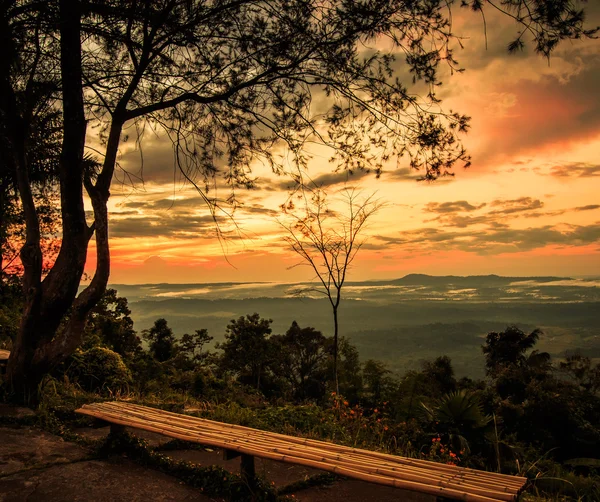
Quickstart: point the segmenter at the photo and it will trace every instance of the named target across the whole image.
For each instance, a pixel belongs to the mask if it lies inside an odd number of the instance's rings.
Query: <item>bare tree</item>
[[[342,289],[346,280],[348,271],[365,240],[358,239],[367,224],[367,220],[385,205],[375,198],[375,194],[366,196],[357,188],[345,187],[338,194],[339,210],[330,208],[325,190],[319,188],[309,191],[303,190],[302,195],[305,204],[301,215],[295,215],[291,203],[282,207],[293,220],[291,224],[281,223],[287,234],[286,241],[294,252],[302,258],[302,264],[308,265],[316,275],[316,279],[320,286],[308,288],[301,288],[295,291],[298,295],[310,291],[325,295],[332,308],[334,331],[333,351],[334,359],[334,377],[336,392],[339,392],[338,373],[338,341],[339,331],[338,312],[342,297]]]

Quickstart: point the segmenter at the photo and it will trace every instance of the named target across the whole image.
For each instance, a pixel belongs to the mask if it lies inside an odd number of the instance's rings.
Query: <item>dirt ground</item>
[[[161,501],[219,501],[203,494],[198,490],[185,485],[177,479],[154,470],[140,466],[124,457],[116,457],[101,460],[93,458],[85,447],[65,441],[61,438],[31,427],[0,427],[0,502],[71,502],[96,501],[100,502],[127,501],[138,502]],[[341,479],[330,486],[306,488],[293,493],[295,500],[303,502],[398,502],[434,502],[435,497],[409,492],[348,479]],[[256,459],[256,473],[281,488],[323,471],[266,460]],[[200,450],[175,450],[162,452],[175,459],[188,461],[203,465],[219,465],[232,472],[239,472],[241,459],[224,460],[222,451],[215,449]],[[153,447],[165,443],[169,438],[131,428],[131,432],[145,438]],[[75,432],[91,438],[104,438],[110,430],[106,427],[80,429]],[[0,407],[0,414],[29,413],[22,409],[18,410]]]

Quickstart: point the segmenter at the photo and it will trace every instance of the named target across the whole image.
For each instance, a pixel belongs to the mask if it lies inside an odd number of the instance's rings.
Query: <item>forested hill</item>
[[[596,279],[579,279],[559,277],[439,276],[412,274],[399,279],[384,281],[350,282],[344,288],[340,316],[341,335],[350,339],[358,348],[362,359],[374,358],[382,360],[396,371],[418,368],[422,360],[445,354],[451,356],[458,374],[476,377],[483,375],[480,348],[484,337],[489,331],[500,330],[511,324],[517,324],[526,330],[540,327],[545,332],[538,345],[556,357],[578,351],[595,358],[600,358],[600,281]],[[318,298],[295,298],[290,291],[303,285],[259,282],[244,283],[113,285],[120,295],[128,298],[137,330],[148,329],[157,318],[166,318],[177,336],[205,328],[217,342],[222,340],[227,324],[239,316],[256,312],[264,317],[273,319],[273,333],[284,333],[295,319],[301,326],[312,326],[329,336],[332,328],[331,311],[326,299]]]

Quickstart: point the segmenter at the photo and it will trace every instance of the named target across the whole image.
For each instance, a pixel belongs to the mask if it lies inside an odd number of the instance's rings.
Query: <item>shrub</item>
[[[77,383],[83,389],[91,392],[106,391],[110,391],[114,392],[126,390],[131,382],[131,375],[119,354],[109,349],[102,347],[94,347],[85,351],[78,350],[72,357],[67,369],[66,373],[68,377],[73,383]]]

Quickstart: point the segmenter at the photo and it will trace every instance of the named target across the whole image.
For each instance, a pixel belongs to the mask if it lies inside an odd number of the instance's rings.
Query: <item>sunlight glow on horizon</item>
[[[475,159],[470,169],[455,168],[455,177],[431,183],[417,182],[418,173],[387,167],[379,180],[359,172],[348,181],[389,204],[372,220],[364,234],[367,238],[348,280],[389,279],[415,272],[436,275],[546,275],[567,276],[600,275],[600,94],[594,90],[600,80],[600,47],[596,40],[561,45],[549,62],[533,54],[508,56],[495,48],[503,47],[503,24],[494,24],[487,35],[491,50],[486,53],[480,25],[471,18],[457,18],[455,26],[471,36],[457,56],[467,72],[447,78],[440,91],[445,108],[472,115],[472,130],[463,141]],[[286,179],[276,177],[257,164],[258,190],[238,192],[243,205],[235,211],[235,225],[224,217],[220,219],[225,238],[218,240],[209,212],[191,187],[169,180],[171,149],[163,139],[151,137],[144,146],[148,177],[136,190],[114,182],[110,202],[112,283],[177,283],[311,280],[313,275],[307,267],[292,267],[300,261],[283,244],[279,206],[287,200]],[[321,149],[315,148],[309,171],[313,179],[322,179],[334,191],[342,187],[343,175],[333,173]],[[133,171],[139,170],[139,157],[131,140],[121,146],[121,165]],[[588,4],[590,23],[600,19],[600,7]],[[93,270],[95,251],[92,240],[88,256],[88,270]],[[224,196],[227,191],[219,187],[217,196]]]

